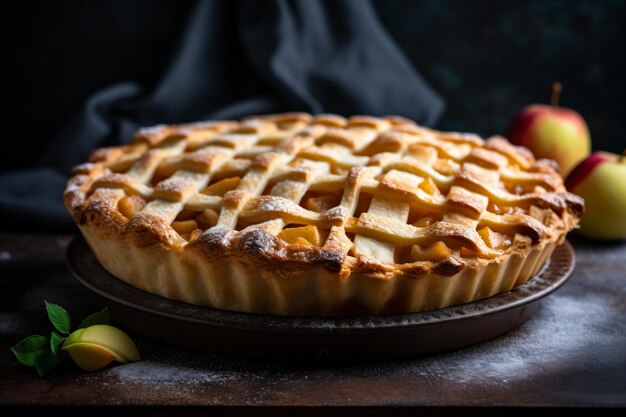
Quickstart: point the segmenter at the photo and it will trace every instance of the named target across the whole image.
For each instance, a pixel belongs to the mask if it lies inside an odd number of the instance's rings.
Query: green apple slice
[[[135,344],[126,333],[114,327],[107,325],[95,325],[87,328],[75,330],[63,343],[62,350],[67,351],[75,362],[82,370],[93,371],[101,369],[114,360],[122,363],[140,360],[140,356]]]

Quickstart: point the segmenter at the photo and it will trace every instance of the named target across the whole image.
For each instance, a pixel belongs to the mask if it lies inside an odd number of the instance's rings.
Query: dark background
[[[561,103],[580,112],[590,125],[594,148],[620,152],[626,144],[624,73],[625,1],[479,1],[374,0],[374,4],[384,25],[430,85],[446,99],[447,108],[437,128],[477,132],[483,135],[503,133],[510,118],[527,103],[548,101],[551,81],[558,79],[565,85]],[[196,3],[176,0],[133,0],[40,2],[27,1],[0,2],[2,25],[1,67],[2,75],[2,152],[0,161],[2,171],[30,165],[91,93],[108,85],[125,80],[138,81],[148,91],[157,83],[178,43],[187,18]]]

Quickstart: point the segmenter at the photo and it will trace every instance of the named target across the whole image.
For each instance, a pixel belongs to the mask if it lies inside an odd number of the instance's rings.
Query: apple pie
[[[567,192],[552,160],[536,160],[529,151],[497,136],[484,140],[473,134],[438,132],[400,117],[338,116],[290,113],[250,117],[239,121],[216,121],[175,125],[161,125],[139,130],[128,145],[96,149],[87,162],[76,167],[64,195],[64,202],[100,264],[114,276],[142,290],[179,301],[232,311],[297,316],[332,316],[396,314],[428,310],[475,301],[521,286],[538,272],[569,231],[576,227],[585,206],[582,198]]]

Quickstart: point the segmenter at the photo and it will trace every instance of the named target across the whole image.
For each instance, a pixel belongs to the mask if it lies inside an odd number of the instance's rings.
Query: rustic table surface
[[[39,378],[32,369],[18,364],[8,347],[29,334],[48,334],[51,329],[42,306],[44,299],[63,305],[69,310],[75,322],[104,306],[99,299],[75,281],[64,264],[65,249],[72,236],[0,235],[0,405],[147,405],[166,406],[211,405],[228,414],[236,415],[267,412],[273,415],[296,408],[305,414],[323,406],[327,415],[345,412],[331,407],[352,405],[387,408],[362,408],[360,415],[378,415],[386,410],[396,415],[416,410],[455,413],[475,407],[512,407],[557,406],[626,407],[626,243],[606,244],[592,243],[575,237],[570,239],[576,249],[577,267],[568,283],[543,301],[541,309],[526,323],[501,337],[463,350],[421,358],[350,363],[281,361],[218,356],[172,346],[131,333],[144,359],[140,362],[110,367],[95,373],[84,373],[67,360],[47,376]]]

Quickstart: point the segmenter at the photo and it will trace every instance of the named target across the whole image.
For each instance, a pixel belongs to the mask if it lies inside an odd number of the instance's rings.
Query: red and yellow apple
[[[507,130],[506,137],[513,143],[530,149],[537,158],[545,158],[555,160],[559,165],[561,174],[564,178],[575,165],[590,154],[591,148],[591,141],[588,127],[581,115],[577,111],[557,106],[558,94],[561,88],[560,84],[556,83],[553,87],[552,105],[534,104],[526,107],[512,120]]]
[[[605,152],[595,152],[574,168],[567,178],[565,184],[568,190],[579,195],[585,199],[585,211],[580,224],[580,232],[584,235],[591,238],[609,240],[626,238],[626,156],[621,156]]]

